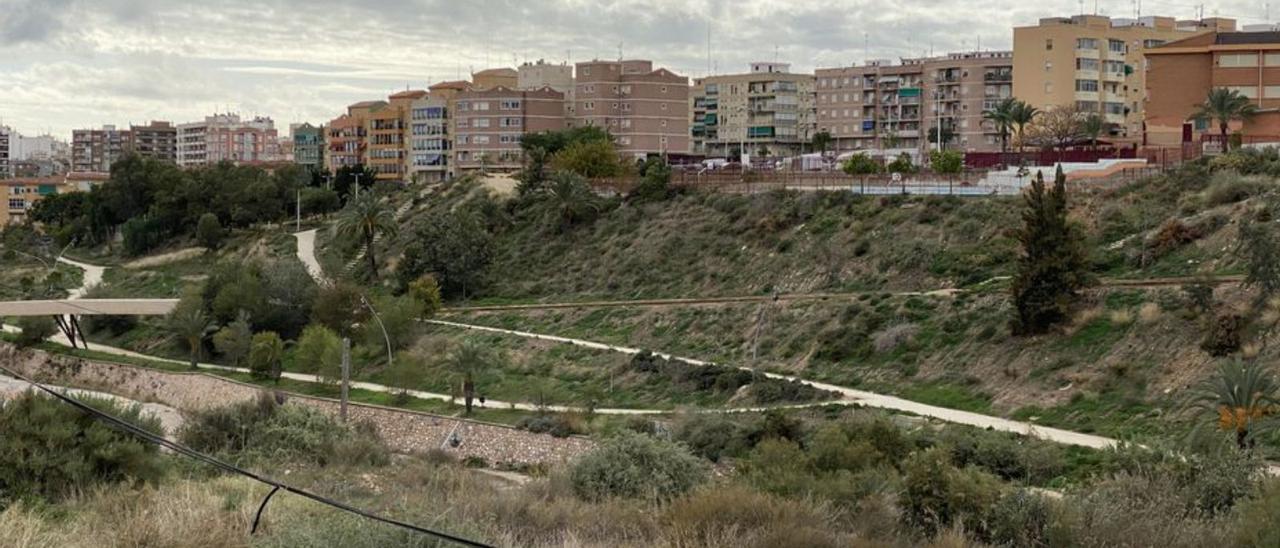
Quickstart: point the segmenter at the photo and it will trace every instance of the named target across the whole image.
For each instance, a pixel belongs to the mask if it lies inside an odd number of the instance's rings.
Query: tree
[[[1276,227],[1274,222],[1247,218],[1240,222],[1238,240],[1236,245],[1235,254],[1244,259],[1246,270],[1245,285],[1259,289],[1261,300],[1266,300],[1280,292],[1280,231]]]
[[[930,151],[930,168],[934,173],[943,174],[957,174],[962,172],[964,168],[964,154],[958,151],[946,150],[948,151]]]
[[[641,179],[639,184],[628,194],[627,199],[636,202],[653,202],[665,200],[670,196],[671,192],[670,186],[671,168],[664,159],[655,157],[647,159],[641,167]]]
[[[886,166],[886,170],[891,173],[897,173],[908,174],[915,173],[917,170],[909,153],[903,152],[893,161]]]
[[[377,277],[377,265],[374,246],[379,236],[394,236],[398,228],[393,212],[389,206],[378,199],[372,192],[362,195],[349,203],[340,215],[335,226],[336,235],[342,240],[362,242],[371,277]]]
[[[215,333],[213,339],[215,349],[233,366],[240,366],[251,349],[252,333],[249,312],[241,310],[238,314],[236,319]]]
[[[405,348],[412,342],[421,325],[419,321],[423,314],[423,306],[421,302],[406,295],[398,297],[380,296],[373,298],[371,314],[377,314],[361,325],[360,337],[368,347],[374,348],[390,344],[393,351]]]
[[[1082,126],[1085,114],[1073,105],[1068,107],[1054,107],[1042,114],[1030,128],[1029,135],[1024,140],[1043,146],[1062,149],[1075,143],[1083,137]]]
[[[338,193],[343,203],[349,202],[350,197],[358,193],[357,187],[367,189],[371,187],[376,178],[376,172],[371,168],[362,164],[357,164],[340,167],[334,174],[331,189]]]
[[[423,274],[408,285],[408,293],[410,297],[418,301],[422,307],[422,318],[429,318],[442,308],[442,303],[441,288],[433,275],[429,274]]]
[[[567,171],[589,179],[615,177],[624,173],[625,169],[617,152],[612,142],[608,140],[592,140],[573,143],[553,155],[550,162],[554,168],[561,171]]]
[[[300,199],[302,210],[308,214],[321,214],[330,213],[339,209],[341,202],[341,198],[337,192],[323,188],[308,187],[301,190]]]
[[[1090,113],[1081,120],[1080,131],[1081,135],[1089,140],[1091,148],[1096,149],[1098,140],[1103,133],[1107,130],[1108,124],[1102,116],[1096,113]]]
[[[1017,315],[1012,324],[1016,334],[1040,334],[1068,317],[1069,308],[1077,295],[1077,291],[1086,285],[1087,261],[1080,231],[1067,221],[1067,205],[1064,174],[1059,167],[1052,190],[1046,190],[1042,171],[1038,173],[1025,197],[1026,205],[1022,216],[1024,225],[1015,235],[1022,248],[1011,290]]]
[[[313,321],[323,325],[340,334],[351,336],[355,324],[364,322],[368,320],[368,311],[362,301],[362,294],[357,286],[347,282],[340,281],[330,286],[321,288],[312,307],[311,314]]]
[[[1271,371],[1257,362],[1244,363],[1235,361],[1221,363],[1216,375],[1208,380],[1192,397],[1192,406],[1210,411],[1216,419],[1217,427],[1222,431],[1234,433],[1237,446],[1242,450],[1252,447],[1259,431],[1270,426],[1268,419],[1274,414],[1275,406],[1280,403],[1277,397],[1277,383]]]
[[[205,339],[216,327],[206,314],[202,301],[197,294],[189,293],[180,300],[177,306],[168,316],[167,323],[169,330],[183,342],[189,351],[191,368],[196,370]]]
[[[873,158],[863,153],[855,153],[849,157],[842,163],[841,168],[845,173],[853,176],[875,174],[883,172],[883,166]]]
[[[474,339],[466,339],[448,355],[448,367],[460,378],[466,414],[471,414],[473,403],[476,393],[476,380],[493,366],[492,359],[489,350]]]
[[[591,501],[599,501],[617,497],[665,501],[678,497],[708,480],[710,470],[705,462],[693,455],[682,445],[637,433],[625,432],[606,441],[574,464],[569,475],[574,492],[581,498]]]
[[[278,382],[281,375],[281,362],[284,352],[284,343],[277,333],[268,331],[258,333],[253,336],[249,360],[251,376],[256,379],[271,380]]]
[[[196,238],[204,248],[210,251],[217,249],[220,246],[224,236],[223,232],[223,228],[216,215],[212,213],[205,213],[199,217],[196,230]]]
[[[581,177],[573,173],[563,172],[556,174],[539,198],[537,208],[549,217],[556,219],[558,231],[566,231],[574,225],[592,220],[598,215],[602,208],[601,200]]]
[[[337,333],[322,324],[313,324],[307,326],[303,331],[297,342],[294,352],[294,364],[302,371],[313,371],[328,382],[335,383],[341,379],[342,340]]]
[[[1037,108],[1030,105],[1020,100],[1015,99],[1011,106],[1009,114],[1009,125],[1016,130],[1015,134],[1019,150],[1021,150],[1026,141],[1026,128],[1035,121],[1040,112]]]
[[[1001,152],[1007,152],[1010,133],[1013,126],[1013,122],[1014,112],[1017,107],[1018,101],[1011,97],[1003,100],[996,105],[994,109],[986,111],[983,115],[984,119],[991,120],[1000,136],[1001,142]]]
[[[422,225],[406,248],[404,256],[398,265],[397,274],[403,289],[423,274],[433,274],[445,297],[459,296],[465,299],[469,293],[482,284],[495,254],[492,235],[476,212],[463,210],[432,216]]]
[[[1235,121],[1248,122],[1259,112],[1257,105],[1238,91],[1225,88],[1216,88],[1209,91],[1205,100],[1191,118],[1206,123],[1217,121],[1223,145],[1223,152],[1227,152],[1229,148],[1228,135],[1230,122]]]
[[[811,146],[819,152],[824,154],[830,146],[834,139],[830,133],[826,131],[819,131],[812,136],[811,142]]]
[[[16,343],[18,347],[22,348],[34,346],[55,335],[57,331],[57,327],[53,319],[43,316],[25,316],[17,319],[17,327],[22,330],[17,336]]]

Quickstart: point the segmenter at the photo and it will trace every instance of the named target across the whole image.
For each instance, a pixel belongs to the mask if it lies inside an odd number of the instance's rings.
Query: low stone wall
[[[197,411],[253,399],[264,390],[260,387],[198,372],[178,373],[52,354],[37,350],[20,350],[11,345],[0,343],[0,364],[36,381],[103,391],[138,401],[161,403],[186,412]],[[442,449],[460,458],[475,457],[492,464],[506,463],[515,465],[548,464],[570,460],[594,447],[594,441],[580,437],[558,438],[545,434],[530,433],[507,426],[371,405],[351,403],[348,408],[350,419],[357,421],[370,421],[393,450],[400,452],[422,452],[432,449]],[[308,406],[332,415],[337,415],[340,403],[335,400],[288,393],[287,404]],[[452,447],[448,441],[454,433],[462,440],[458,447]]]

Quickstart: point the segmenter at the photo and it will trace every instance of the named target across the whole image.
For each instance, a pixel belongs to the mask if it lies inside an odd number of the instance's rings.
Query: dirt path
[[[76,398],[94,397],[112,400],[124,406],[140,405],[143,415],[153,415],[159,419],[166,435],[171,436],[182,426],[184,419],[181,412],[171,407],[155,403],[145,403],[125,398],[108,393],[43,384],[42,386],[71,397]],[[34,388],[27,382],[6,376],[0,374],[0,400],[11,399]]]
[[[315,251],[315,240],[318,229],[312,229],[302,232],[298,232],[293,234],[297,241],[297,247],[296,256],[304,265],[309,275],[321,285],[327,285],[328,281],[323,275],[323,270],[316,258]]]
[[[79,268],[83,271],[82,285],[69,291],[68,299],[78,299],[84,297],[88,290],[101,283],[106,269],[104,267],[75,261],[59,256],[56,261]]]

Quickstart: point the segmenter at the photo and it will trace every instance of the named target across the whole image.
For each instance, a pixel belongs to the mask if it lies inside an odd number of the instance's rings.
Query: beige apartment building
[[[983,115],[1012,94],[1012,53],[1007,51],[976,51],[951,53],[932,57],[902,59],[897,66],[888,61],[872,61],[862,66],[820,69],[816,71],[816,109],[817,131],[832,134],[835,151],[870,149],[925,149],[935,147],[934,128],[941,127],[943,140],[948,148],[973,152],[1000,150],[1000,141],[995,126]]]
[[[452,144],[453,148],[452,171],[455,175],[478,170],[513,172],[522,168],[523,156],[519,141],[524,133],[560,130],[567,127],[564,106],[564,93],[548,88],[536,90],[519,90],[503,87],[488,89],[470,89],[458,94],[451,108],[453,120]]]
[[[330,121],[326,126],[326,143],[325,168],[333,173],[342,168],[364,163],[367,144],[367,121],[372,111],[387,106],[386,101],[363,101],[347,106],[347,113]]]
[[[604,128],[614,137],[620,154],[635,159],[670,153],[686,154],[690,151],[689,80],[664,68],[654,69],[651,61],[646,60],[594,61],[576,63],[572,113],[573,126],[594,126]]]
[[[516,89],[519,81],[519,75],[517,70],[503,67],[483,70],[472,74],[472,79],[470,85],[475,89],[489,89],[501,87],[512,89]]]
[[[816,131],[815,88],[815,75],[791,73],[789,63],[751,63],[749,73],[711,76],[694,80],[689,110],[691,114],[690,127],[692,153],[706,156],[735,157],[743,150],[753,156],[790,156],[806,151],[806,146]]]
[[[421,90],[408,90],[390,95],[387,102],[371,108],[366,118],[366,132],[365,164],[374,171],[377,181],[407,181],[408,161],[409,155],[408,150],[411,128],[410,120],[412,103],[427,96],[429,92]]]
[[[1171,17],[1151,16],[1134,19],[1113,18],[1096,15],[1042,18],[1038,25],[1014,28],[1014,96],[1040,109],[1074,106],[1083,111],[1100,113],[1111,126],[1109,130],[1111,140],[1121,143],[1136,143],[1142,140],[1147,70],[1144,54],[1149,49],[1207,32],[1235,30],[1235,20],[1210,17],[1199,21],[1178,21]]]

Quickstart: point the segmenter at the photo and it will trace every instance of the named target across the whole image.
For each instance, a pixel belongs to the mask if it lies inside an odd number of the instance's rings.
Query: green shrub
[[[1238,546],[1256,548],[1280,546],[1280,480],[1270,479],[1261,483],[1255,495],[1244,501],[1236,508],[1234,516],[1234,539]]]
[[[1032,548],[1049,546],[1049,528],[1054,518],[1054,511],[1050,502],[1042,495],[1019,489],[1002,497],[992,508],[988,520],[991,540],[995,545]]]
[[[258,399],[199,412],[190,417],[177,434],[181,442],[198,451],[217,454],[241,463],[269,462],[274,463],[290,462],[313,463],[321,466],[338,465],[383,465],[389,461],[389,452],[371,425],[364,423],[349,427],[316,410],[298,405],[280,405],[268,394],[262,393]]]
[[[673,438],[685,444],[694,454],[715,462],[724,457],[735,456],[748,449],[744,430],[736,422],[720,414],[710,413],[695,413],[681,418],[673,428]]]
[[[212,213],[205,213],[199,217],[197,224],[195,236],[197,241],[208,250],[214,250],[221,246],[224,236],[224,230],[217,216]]]
[[[545,414],[522,418],[516,425],[517,428],[535,433],[548,433],[555,437],[563,438],[582,433],[580,427],[568,417],[562,414]]]
[[[886,170],[891,173],[911,174],[917,172],[917,167],[915,166],[909,153],[904,152],[886,166]]]
[[[1212,356],[1221,357],[1229,355],[1239,350],[1242,346],[1246,320],[1242,315],[1235,311],[1228,310],[1217,313],[1206,321],[1204,338],[1201,343],[1200,348]]]
[[[591,501],[599,501],[610,498],[639,498],[653,500],[667,500],[686,492],[707,480],[708,470],[706,465],[681,445],[634,433],[625,432],[607,441],[577,461],[570,470],[570,479],[574,492],[581,498]]]
[[[55,501],[103,483],[157,481],[164,473],[164,461],[156,446],[140,441],[131,435],[108,426],[66,403],[30,391],[8,400],[0,399],[0,510],[15,500],[40,498]],[[141,406],[120,407],[112,401],[93,398],[78,398],[88,405],[152,432],[163,433],[157,418],[141,416]]]
[[[903,518],[906,523],[930,535],[960,523],[968,530],[980,530],[990,509],[1000,497],[1000,484],[993,476],[973,469],[958,469],[951,465],[948,453],[939,447],[913,454],[904,464],[904,486],[902,497]]]
[[[840,168],[847,174],[855,176],[882,173],[883,167],[879,162],[867,155],[862,153],[856,153],[846,159]]]
[[[279,380],[281,373],[281,362],[284,351],[284,343],[275,332],[263,332],[253,335],[249,359],[250,374],[256,379]]]
[[[16,336],[16,345],[23,348],[37,345],[57,333],[58,329],[53,319],[43,316],[24,316],[17,319],[17,326],[23,331]]]
[[[1263,181],[1255,177],[1247,177],[1231,171],[1222,171],[1214,174],[1208,187],[1205,192],[1205,203],[1211,207],[1238,202],[1249,198],[1260,193],[1264,188]]]

